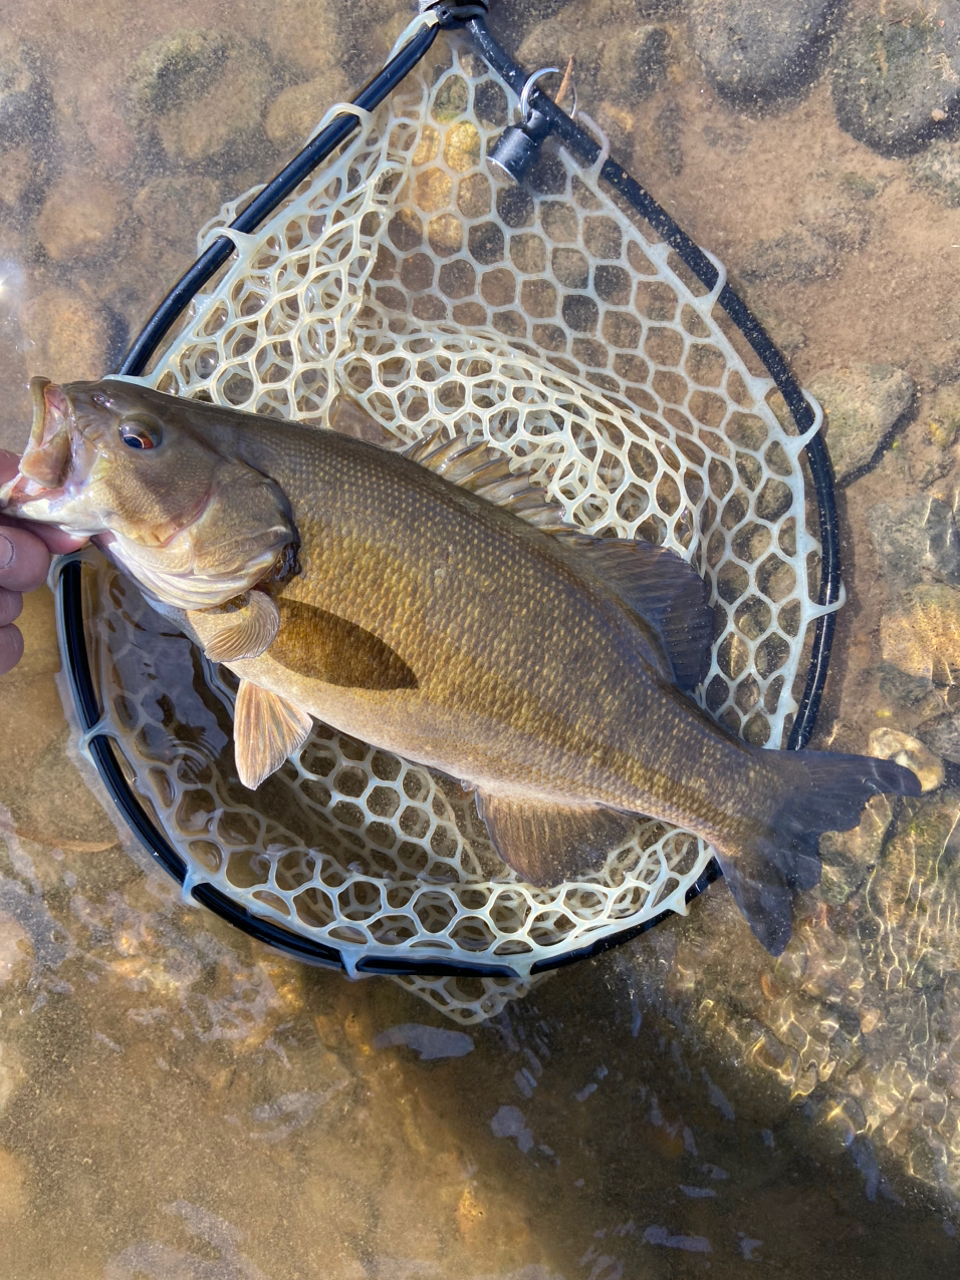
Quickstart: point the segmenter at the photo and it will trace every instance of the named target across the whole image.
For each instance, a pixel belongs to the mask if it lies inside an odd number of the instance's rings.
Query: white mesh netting
[[[505,451],[562,505],[571,523],[593,532],[667,544],[692,561],[709,582],[718,620],[710,669],[697,696],[716,716],[755,743],[781,746],[796,704],[793,694],[815,605],[818,545],[808,530],[799,438],[781,425],[772,381],[751,372],[716,301],[725,277],[707,294],[664,242],[636,222],[565,150],[549,146],[525,187],[496,183],[484,160],[489,145],[513,117],[516,99],[466,47],[450,38],[372,115],[346,149],[329,161],[253,236],[236,236],[237,254],[204,292],[146,381],[168,392],[321,424],[333,396],[345,389],[404,443],[439,424]],[[91,604],[105,720],[143,794],[198,880],[207,881],[260,915],[337,948],[349,973],[363,957],[506,967],[513,976],[403,980],[463,1022],[488,1016],[529,985],[532,966],[685,906],[685,895],[709,862],[711,850],[694,836],[645,820],[598,874],[546,891],[525,885],[495,857],[469,796],[428,770],[320,727],[296,758],[254,796],[236,783],[229,741],[231,690],[182,638],[169,635],[121,578],[101,566],[88,585],[113,611]],[[249,195],[227,208],[199,237],[203,246],[233,219]]]

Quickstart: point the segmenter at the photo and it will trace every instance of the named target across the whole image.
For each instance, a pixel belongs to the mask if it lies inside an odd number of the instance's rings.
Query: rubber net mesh
[[[749,370],[716,303],[725,276],[707,293],[665,244],[616,203],[593,172],[551,143],[524,187],[496,182],[484,159],[489,145],[515,116],[516,99],[476,56],[451,38],[372,116],[365,115],[353,143],[319,170],[254,236],[236,236],[237,253],[206,289],[146,381],[170,393],[322,424],[333,395],[345,389],[404,443],[443,424],[466,437],[487,440],[548,490],[573,524],[596,533],[665,543],[692,561],[710,584],[718,622],[711,666],[697,696],[715,715],[754,743],[780,746],[797,705],[793,696],[815,600],[818,545],[808,530],[799,436],[781,425],[771,382]],[[190,867],[187,887],[206,880],[259,915],[337,948],[349,973],[363,957],[503,968],[502,976],[402,979],[461,1022],[488,1016],[529,986],[531,967],[671,911],[686,912],[685,896],[711,859],[710,849],[692,835],[644,819],[598,874],[545,891],[522,883],[493,853],[471,799],[447,779],[320,725],[300,753],[254,795],[235,781],[230,735],[231,683],[144,605],[134,589],[102,564],[87,577],[106,730],[115,737],[134,783]],[[235,217],[250,195],[230,206],[199,236],[202,247]]]

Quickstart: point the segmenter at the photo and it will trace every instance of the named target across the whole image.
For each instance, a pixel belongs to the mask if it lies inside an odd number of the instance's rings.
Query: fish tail
[[[793,899],[797,891],[813,888],[820,880],[819,838],[824,831],[846,831],[858,825],[864,805],[878,792],[917,796],[922,788],[914,773],[895,762],[859,756],[805,750],[761,753],[769,759],[771,784],[765,818],[751,820],[745,840],[743,830],[727,849],[717,845],[718,859],[732,894],[755,936],[773,956],[781,953],[792,935]]]

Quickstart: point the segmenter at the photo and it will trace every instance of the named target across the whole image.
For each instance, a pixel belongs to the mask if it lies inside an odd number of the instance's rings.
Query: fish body
[[[254,787],[303,742],[313,718],[459,779],[473,789],[492,840],[504,859],[537,884],[581,875],[628,836],[636,814],[651,815],[702,835],[717,851],[735,897],[757,936],[770,950],[781,951],[790,935],[793,892],[817,883],[819,832],[854,826],[867,799],[877,791],[917,794],[915,775],[893,763],[854,756],[758,750],[705,715],[688,695],[702,671],[712,631],[703,585],[691,567],[670,552],[641,543],[603,542],[576,534],[489,450],[433,442],[404,457],[357,436],[375,435],[375,425],[354,408],[340,415],[339,430],[320,429],[175,398],[115,379],[58,388],[34,379],[35,425],[18,477],[0,495],[9,512],[93,536],[163,610],[240,678],[234,731],[240,779]]]

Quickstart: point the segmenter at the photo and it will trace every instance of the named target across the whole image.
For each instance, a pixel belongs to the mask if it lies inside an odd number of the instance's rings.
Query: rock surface
[[[875,12],[863,18],[842,35],[834,54],[833,93],[837,121],[845,131],[884,155],[906,155],[919,149],[956,115],[960,98],[960,78],[945,45],[943,28],[937,17],[918,6],[913,12],[893,20]]]
[[[764,0],[693,0],[690,10],[691,40],[710,80],[724,97],[737,103],[761,105],[794,95],[810,83],[818,72],[838,7],[838,0],[779,0],[778,4]]]
[[[863,364],[824,373],[813,377],[808,388],[821,403],[827,416],[826,438],[837,482],[841,484],[847,483],[870,464],[891,435],[901,425],[914,400],[916,388],[912,378],[904,371],[889,365]]]
[[[186,165],[202,165],[216,160],[223,164],[242,165],[257,156],[261,161],[265,139],[262,120],[265,107],[275,88],[276,72],[268,51],[260,44],[240,36],[213,30],[185,29],[152,44],[140,57],[131,76],[131,97],[141,124],[153,128],[169,160]]]

